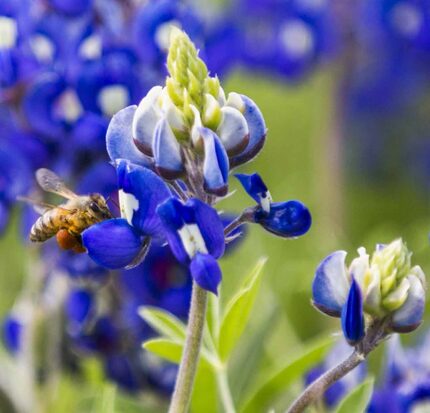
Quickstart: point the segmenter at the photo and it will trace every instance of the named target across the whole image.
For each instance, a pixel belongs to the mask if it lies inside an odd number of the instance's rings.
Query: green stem
[[[229,386],[228,381],[227,373],[225,368],[217,371],[216,378],[217,376],[218,387],[219,393],[223,406],[223,412],[228,413],[236,413],[236,411],[230,390]]]
[[[170,404],[169,413],[187,413],[190,404],[194,381],[197,369],[205,321],[207,302],[207,291],[201,288],[193,281],[193,286],[190,311],[187,329],[187,333],[184,348],[173,395]]]

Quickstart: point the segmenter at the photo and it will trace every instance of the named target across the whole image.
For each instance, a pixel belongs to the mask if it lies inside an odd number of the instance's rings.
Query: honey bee
[[[26,199],[23,199],[30,202],[35,205],[36,209],[41,215],[31,228],[30,235],[31,242],[43,242],[55,236],[60,247],[64,249],[70,249],[76,252],[85,252],[82,242],[81,233],[86,229],[96,223],[112,218],[112,216],[105,199],[101,194],[96,193],[81,196],[76,194],[68,188],[64,182],[53,172],[49,169],[41,168],[36,171],[36,179],[41,188],[45,191],[60,195],[68,201],[57,206]]]

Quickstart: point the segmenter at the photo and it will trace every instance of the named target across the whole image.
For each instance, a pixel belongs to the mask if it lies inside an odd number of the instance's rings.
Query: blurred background
[[[172,384],[172,372],[153,359],[142,362],[155,365],[155,371],[131,372],[135,355],[118,350],[114,355],[102,345],[124,330],[76,333],[69,319],[74,317],[62,306],[71,290],[85,288],[94,296],[119,287],[109,277],[125,281],[127,277],[100,274],[86,263],[64,264],[54,242],[42,251],[28,243],[28,230],[35,217],[31,209],[15,202],[16,195],[39,196],[33,178],[34,170],[42,166],[56,170],[73,188],[112,194],[116,175],[108,168],[103,139],[109,119],[121,107],[138,103],[150,87],[165,80],[165,40],[170,23],[183,28],[197,44],[212,73],[220,76],[225,92],[235,91],[251,97],[263,112],[268,129],[267,143],[257,160],[240,168],[240,172],[260,172],[276,201],[299,199],[312,211],[313,225],[309,233],[297,240],[281,240],[257,228],[249,228],[241,244],[221,261],[223,271],[222,300],[227,300],[261,255],[269,258],[252,320],[234,357],[230,380],[234,392],[240,400],[260,377],[301,350],[304,344],[339,331],[339,322],[317,312],[311,305],[311,285],[315,269],[323,257],[337,249],[346,249],[352,257],[360,245],[372,251],[376,243],[387,243],[401,236],[414,253],[413,261],[426,271],[430,271],[429,226],[430,128],[429,73],[430,65],[430,3],[426,0],[245,0],[209,2],[114,0],[47,1],[0,0],[0,285],[0,312],[5,321],[3,361],[12,372],[22,350],[22,336],[28,315],[26,308],[28,300],[59,313],[55,317],[39,315],[36,357],[41,359],[33,364],[40,383],[52,383],[45,364],[53,353],[47,352],[50,330],[63,337],[58,364],[63,365],[61,376],[43,391],[50,395],[39,411],[66,412],[111,411],[105,406],[116,383],[121,389],[116,411],[163,411],[163,402]],[[178,290],[171,296],[169,280],[163,283],[163,294],[146,286],[139,297],[117,299],[126,303],[160,305],[186,317],[186,304],[179,305]],[[225,212],[237,213],[251,204],[233,177],[230,189],[236,193],[219,205]],[[5,412],[26,411],[26,406],[13,408],[8,399],[14,392],[7,376],[0,378]],[[113,299],[98,299],[98,315],[114,317],[109,309]],[[243,378],[244,356],[252,355],[254,373]],[[422,327],[406,339],[414,344],[427,328],[426,320]],[[381,366],[382,352],[372,359],[371,369],[377,371]],[[146,270],[156,279],[165,270],[158,265]],[[138,340],[151,335],[140,319]],[[181,301],[186,302],[188,283],[183,280]],[[292,396],[279,396],[279,407]],[[142,351],[135,343],[132,353]]]

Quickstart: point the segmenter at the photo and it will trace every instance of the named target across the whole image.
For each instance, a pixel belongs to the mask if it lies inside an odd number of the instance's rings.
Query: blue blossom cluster
[[[222,257],[231,231],[244,222],[257,223],[279,236],[292,237],[304,234],[310,228],[311,220],[308,209],[301,202],[272,203],[269,191],[258,175],[237,175],[245,189],[257,202],[257,206],[245,210],[237,220],[226,228],[214,205],[228,193],[228,179],[231,169],[253,159],[261,149],[265,141],[266,131],[264,120],[257,106],[250,98],[233,92],[226,96],[217,78],[209,76],[207,69],[189,38],[179,30],[173,33],[167,64],[169,72],[165,87],[154,86],[137,106],[130,106],[120,111],[111,119],[106,138],[108,153],[117,170],[121,216],[92,226],[83,233],[83,242],[91,258],[102,266],[113,269],[132,267],[143,260],[152,242],[167,241],[177,260],[188,267],[195,282],[202,288],[215,293],[221,280],[221,272],[217,260]]]

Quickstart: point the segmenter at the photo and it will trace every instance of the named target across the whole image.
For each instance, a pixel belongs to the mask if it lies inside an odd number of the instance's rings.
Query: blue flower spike
[[[351,345],[357,344],[364,336],[366,328],[365,323],[382,326],[383,330],[379,339],[391,332],[407,333],[414,330],[421,324],[424,312],[425,302],[425,275],[419,266],[411,266],[411,253],[400,238],[388,244],[377,244],[372,255],[367,254],[366,249],[361,246],[358,250],[359,254],[347,268],[345,263],[346,251],[336,251],[325,258],[317,268],[312,288],[313,304],[320,310],[328,315],[341,318],[343,332],[345,337]]]
[[[359,343],[364,336],[365,332],[362,295],[360,288],[355,279],[353,279],[350,288],[347,300],[342,309],[341,318],[343,334],[348,343],[353,346]]]
[[[312,221],[311,215],[307,207],[299,201],[293,200],[280,203],[272,203],[272,199],[267,187],[262,179],[257,173],[251,175],[241,174],[235,174],[238,179],[246,191],[259,205],[256,209],[252,219],[256,223],[260,224],[266,230],[280,237],[289,238],[301,236],[307,232],[310,228]]]
[[[216,260],[223,255],[225,246],[223,224],[216,211],[211,207],[197,199],[190,199],[185,204],[176,198],[170,198],[158,207],[157,211],[164,226],[167,239],[173,253],[180,262],[190,265],[191,274],[196,282],[203,288],[216,294],[218,285],[221,280],[221,273]]]

